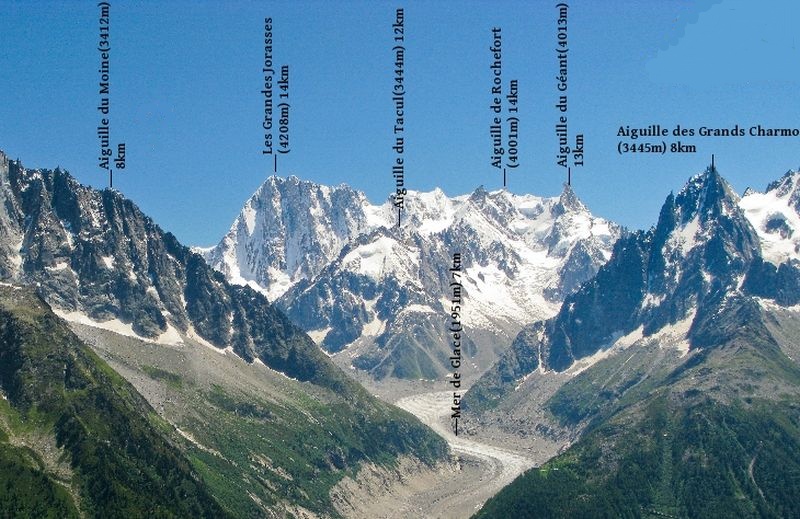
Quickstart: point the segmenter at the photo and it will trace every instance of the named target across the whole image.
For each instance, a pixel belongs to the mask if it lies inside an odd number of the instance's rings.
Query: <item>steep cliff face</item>
[[[97,191],[80,185],[65,171],[31,170],[0,156],[0,196],[5,197],[0,216],[0,260],[3,282],[34,289],[49,305],[30,294],[17,305],[22,318],[33,315],[47,331],[58,330],[52,338],[32,326],[0,325],[5,338],[0,343],[0,434],[0,463],[4,455],[3,402],[11,402],[12,419],[32,406],[65,406],[65,436],[53,440],[77,448],[86,459],[87,496],[108,484],[136,502],[128,508],[122,496],[119,516],[165,515],[184,516],[285,516],[302,513],[330,514],[333,506],[329,492],[340,479],[369,463],[389,467],[402,456],[432,464],[448,456],[446,443],[412,416],[374,398],[337,368],[309,337],[255,289],[230,284],[198,256],[161,229],[129,200],[113,190]],[[47,493],[67,517],[77,509],[49,475],[28,470],[39,462],[30,459],[15,468],[36,479],[35,490]],[[154,441],[172,442],[189,455],[184,460],[160,443],[154,449],[167,452],[160,459],[148,451],[152,426],[161,432]],[[77,334],[109,363],[102,362],[75,338],[56,315],[66,319]],[[18,347],[37,333],[35,355],[21,356]],[[150,508],[142,508],[142,496],[150,485],[159,487]],[[124,392],[125,417],[116,412],[116,395]],[[87,425],[104,433],[93,438],[83,437]],[[90,358],[98,366],[77,363],[76,356]],[[26,490],[12,481],[8,487],[15,492]],[[198,504],[210,492],[216,500]],[[87,516],[115,517],[93,512]],[[19,449],[11,457],[20,462]]]
[[[505,191],[488,192],[481,187],[469,195],[451,198],[439,190],[409,194],[402,227],[398,229],[391,204],[370,205],[364,196],[343,185],[332,189],[296,179],[269,178],[248,201],[228,233],[216,247],[202,252],[208,260],[233,283],[248,284],[277,299],[277,304],[326,351],[333,354],[348,350],[353,366],[377,377],[437,378],[447,370],[446,331],[440,322],[447,311],[446,297],[454,254],[460,254],[466,298],[464,322],[473,340],[465,343],[465,353],[472,358],[478,350],[488,353],[477,362],[490,363],[498,346],[504,344],[534,315],[542,319],[553,314],[562,298],[590,278],[609,257],[611,245],[621,232],[615,225],[592,215],[568,186],[558,198],[518,196]]]
[[[208,267],[201,257],[180,244],[171,233],[165,232],[131,202],[114,190],[98,191],[82,186],[63,170],[30,170],[4,156],[0,162],[0,235],[4,238],[0,247],[0,270],[5,280],[35,285],[60,314],[73,319],[90,321],[158,342],[181,342],[181,334],[204,341],[214,348],[229,349],[248,362],[258,359],[288,376],[329,386],[340,386],[346,380],[306,335],[270,304],[263,295],[248,288],[230,285],[221,274]]]
[[[470,389],[462,403],[467,415],[491,422],[497,415],[509,422],[535,425],[534,434],[571,434],[574,441],[562,454],[519,478],[487,503],[477,517],[601,516],[704,517],[785,517],[797,515],[798,469],[800,465],[798,332],[800,320],[796,305],[799,274],[795,237],[797,173],[790,172],[762,194],[749,191],[741,201],[713,167],[692,178],[678,194],[667,198],[655,228],[619,239],[609,262],[574,294],[568,297],[556,317],[527,326],[492,370]]]
[[[336,258],[344,246],[369,228],[384,222],[388,225],[389,215],[382,215],[371,209],[364,195],[344,185],[333,188],[303,181],[293,176],[286,179],[270,177],[249,199],[227,233],[217,246],[204,252],[205,258],[232,282],[238,284],[249,284],[264,291],[271,300],[275,300],[298,281],[313,278],[329,263]]]
[[[579,361],[611,348],[620,340],[630,341],[634,337],[651,337],[670,327],[683,326],[687,327],[685,339],[693,348],[714,343],[708,336],[714,332],[708,325],[731,297],[759,296],[787,304],[796,301],[799,269],[796,258],[788,258],[778,266],[762,259],[762,247],[791,248],[774,237],[775,225],[766,223],[772,216],[761,222],[749,215],[763,215],[747,197],[742,201],[713,167],[691,178],[677,195],[670,194],[663,205],[657,225],[648,231],[638,231],[622,238],[615,244],[611,259],[598,272],[596,276],[567,298],[555,317],[531,326],[515,340],[510,350],[504,353],[498,363],[470,392],[465,404],[478,408],[498,402],[527,375],[535,371],[565,371]],[[780,191],[788,201],[792,190],[786,187],[786,177],[780,189],[774,183],[768,193]]]

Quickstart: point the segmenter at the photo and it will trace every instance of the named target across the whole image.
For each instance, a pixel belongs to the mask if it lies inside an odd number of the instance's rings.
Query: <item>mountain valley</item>
[[[95,191],[80,185],[63,170],[30,170],[0,154],[0,221],[2,277],[12,291],[23,285],[33,288],[47,303],[32,297],[31,304],[50,321],[66,320],[77,334],[117,371],[95,357],[96,369],[124,376],[137,403],[127,420],[151,422],[156,434],[141,441],[144,449],[157,442],[165,443],[180,457],[207,508],[210,516],[313,515],[336,516],[330,492],[341,481],[367,464],[390,469],[402,460],[431,467],[448,459],[446,443],[408,414],[373,397],[331,363],[323,352],[260,294],[247,287],[233,287],[114,190]],[[89,507],[95,487],[73,492],[72,508],[55,482],[48,491],[71,513],[107,517],[109,509]],[[49,350],[39,347],[21,364],[3,363],[6,380],[18,380],[27,366],[46,362]],[[53,413],[70,413],[71,400],[50,403],[34,393],[29,399],[34,410],[46,405]],[[131,486],[128,516],[144,513],[143,493]],[[102,401],[88,400],[82,413],[105,413]],[[63,459],[75,468],[85,462],[83,450]],[[52,345],[69,350],[81,341],[58,339]],[[123,422],[116,434],[126,446],[132,441]],[[59,479],[72,486],[83,484],[77,474]],[[107,459],[110,471],[123,470],[116,459]],[[60,380],[36,376],[39,384],[58,384]],[[89,430],[89,441],[103,442],[105,437]],[[17,406],[16,395],[5,386],[8,401]],[[178,499],[174,506],[196,506]],[[4,352],[14,344],[10,339],[3,344]],[[7,420],[15,420],[15,411],[9,410]],[[53,426],[43,423],[44,435]],[[176,511],[178,517],[196,514]],[[59,336],[75,337],[65,331]]]
[[[493,368],[471,388],[464,402],[475,428],[517,426],[546,437],[573,434],[569,448],[539,468],[532,469],[489,501],[477,516],[558,517],[628,515],[646,517],[792,517],[799,514],[792,496],[798,492],[800,367],[797,362],[798,296],[796,281],[800,266],[793,239],[798,173],[790,171],[763,194],[749,191],[741,200],[713,167],[692,178],[678,194],[667,197],[656,228],[620,239],[610,260],[595,277],[566,299],[558,314],[550,320],[537,322],[522,332]],[[546,379],[567,374],[566,382],[543,395]]]
[[[396,229],[388,204],[374,206],[349,186],[327,187],[296,179],[271,177],[256,191],[217,248],[187,249],[116,191],[84,188],[63,170],[30,170],[0,154],[0,328],[5,331],[0,360],[0,462],[20,483],[5,482],[0,507],[34,515],[48,509],[63,517],[110,517],[144,513],[199,517],[541,517],[699,517],[714,516],[791,517],[800,514],[792,497],[800,491],[800,309],[800,173],[791,171],[759,193],[750,189],[740,198],[713,166],[692,177],[678,193],[667,197],[654,228],[631,232],[591,214],[567,185],[557,199],[483,190],[451,199],[439,191],[409,194],[405,227]],[[463,301],[465,376],[457,437],[451,419],[449,311],[454,253],[458,254]],[[113,476],[106,491],[96,475],[99,466]],[[151,486],[164,489],[147,500]]]

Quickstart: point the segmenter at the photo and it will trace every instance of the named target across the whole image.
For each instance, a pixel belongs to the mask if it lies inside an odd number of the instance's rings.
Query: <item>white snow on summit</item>
[[[415,326],[432,312],[449,315],[449,268],[454,251],[462,254],[463,318],[469,329],[486,332],[489,343],[504,344],[525,324],[554,315],[562,298],[606,262],[621,230],[614,224],[592,215],[567,185],[559,197],[547,198],[479,188],[470,194],[449,198],[440,188],[429,192],[408,191],[399,229],[396,209],[388,199],[381,205],[370,204],[365,195],[346,186],[328,187],[297,179],[270,177],[247,202],[227,234],[215,248],[201,252],[209,263],[234,283],[253,287],[285,307],[290,318],[309,320],[304,326],[318,341],[332,340],[329,331],[347,329],[346,333],[335,334],[336,340],[356,342],[351,338],[399,333],[403,315],[412,315]],[[379,300],[389,321],[379,318],[373,301]],[[338,351],[345,344],[338,344],[329,351]]]
[[[217,246],[207,250],[195,249],[215,268],[220,271],[234,284],[248,285],[264,293],[271,300],[275,300],[300,280],[313,278],[326,265],[336,258],[345,245],[377,223],[384,221],[379,211],[365,212],[368,203],[364,195],[344,186],[328,187],[301,180],[292,176],[286,179],[271,177],[265,181],[245,204],[230,230]]]
[[[762,246],[762,254],[765,260],[777,265],[792,259],[800,261],[800,215],[797,210],[800,205],[800,191],[797,186],[800,181],[800,171],[790,171],[778,181],[770,185],[765,193],[750,191],[741,199],[740,204],[746,215],[757,232]]]

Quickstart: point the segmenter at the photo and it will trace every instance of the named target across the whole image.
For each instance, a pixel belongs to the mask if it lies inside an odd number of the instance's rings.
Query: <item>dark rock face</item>
[[[632,327],[646,290],[644,245],[647,239],[637,232],[621,239],[616,244],[611,259],[605,268],[601,268],[596,277],[584,285],[578,292],[567,298],[558,315],[546,325],[547,354],[543,360],[548,369],[564,370],[576,359],[590,355],[621,326]]]
[[[800,264],[794,261],[786,262],[776,266],[757,257],[751,264],[744,281],[742,288],[745,293],[773,300],[783,306],[792,306],[800,303]]]
[[[183,333],[193,333],[220,349],[229,348],[246,360],[260,359],[269,366],[296,378],[333,386],[342,383],[342,377],[307,336],[269,303],[264,296],[248,288],[230,286],[222,275],[209,267],[201,257],[179,243],[173,235],[164,231],[121,194],[112,190],[99,191],[82,186],[63,170],[29,170],[0,154],[0,236],[4,237],[0,250],[0,272],[5,280],[37,286],[49,303],[66,312],[80,312],[97,321],[116,319],[129,324],[136,333],[147,338],[157,338],[171,327]]]
[[[694,314],[694,323],[689,332],[691,348],[706,347],[715,342],[708,338],[714,331],[712,323],[730,297],[754,295],[773,300],[782,305],[796,304],[800,299],[800,265],[790,261],[777,266],[762,260],[759,236],[739,205],[739,198],[713,167],[703,173],[692,178],[677,196],[670,194],[663,205],[657,225],[648,231],[640,231],[621,237],[616,244],[610,261],[600,268],[596,276],[567,298],[555,318],[536,324],[543,330],[541,334],[522,332],[500,360],[468,393],[467,405],[496,400],[509,391],[515,382],[539,366],[534,357],[541,356],[542,369],[565,370],[576,360],[591,355],[613,343],[616,337],[630,333],[640,327],[645,337]]]
[[[568,297],[560,313],[548,327],[547,340],[548,351],[547,366],[557,370],[564,370],[576,359],[590,355],[609,342],[615,332],[628,333],[641,325],[646,336],[689,315],[691,311],[735,288],[739,279],[759,253],[758,236],[736,203],[739,199],[715,169],[711,168],[692,179],[677,196],[669,195],[663,205],[657,226],[647,232],[635,233],[617,242],[611,261],[599,270],[597,276],[573,296]]]
[[[466,399],[462,401],[464,408],[491,408],[497,406],[503,396],[507,394],[510,390],[524,374],[529,374],[541,367],[540,361],[541,353],[540,347],[544,321],[540,321],[523,329],[516,337],[511,345],[503,354],[498,362],[480,378],[478,382],[469,389]]]

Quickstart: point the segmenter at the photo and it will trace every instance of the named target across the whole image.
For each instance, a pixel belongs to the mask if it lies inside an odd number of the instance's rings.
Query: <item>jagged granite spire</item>
[[[17,161],[10,161],[0,171],[0,234],[3,238],[0,248],[0,273],[5,281],[37,286],[43,297],[63,315],[76,314],[100,323],[115,320],[142,337],[162,341],[180,341],[180,334],[196,338],[220,350],[229,348],[246,361],[261,360],[267,365],[292,377],[336,388],[344,387],[348,382],[307,337],[261,295],[248,288],[231,286],[221,275],[141,212],[135,204],[114,190],[98,191],[81,185],[64,170],[27,170]]]
[[[747,270],[761,256],[756,232],[738,205],[739,198],[715,168],[710,168],[692,177],[677,195],[670,194],[662,207],[656,227],[622,236],[615,244],[611,258],[594,277],[566,298],[557,315],[526,330],[485,377],[470,390],[472,402],[492,401],[511,389],[511,384],[497,382],[503,378],[517,380],[535,369],[564,371],[579,359],[590,356],[613,343],[617,337],[626,335],[641,327],[641,334],[649,336],[669,325],[694,316],[695,322],[704,323],[717,311],[726,294],[735,293]],[[701,335],[707,332],[708,326],[694,326],[688,340],[703,343]],[[536,352],[536,358],[522,363],[518,360],[526,352]]]
[[[577,196],[571,186],[565,183],[562,192],[559,197],[558,202],[552,209],[552,214],[557,217],[570,211],[587,211],[586,207]]]

